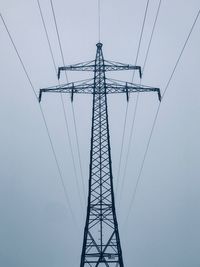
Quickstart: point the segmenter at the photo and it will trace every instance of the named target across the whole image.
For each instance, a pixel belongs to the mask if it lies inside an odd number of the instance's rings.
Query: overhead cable
[[[98,0],[98,31],[99,43],[101,40],[101,5],[100,0]]]
[[[65,123],[68,139],[70,150],[70,154],[71,154],[74,171],[77,188],[79,197],[80,205],[82,206],[83,203],[82,202],[81,196],[79,183],[78,178],[75,161],[72,144],[71,137],[69,131],[69,127],[67,118],[64,103],[62,93],[60,93],[61,100],[64,117]],[[57,75],[57,69],[55,61],[55,59],[52,48],[49,36],[46,25],[41,7],[40,2],[41,1],[37,0],[39,10],[41,18],[45,33],[48,44],[49,50],[51,55],[52,61],[55,71],[56,77]],[[58,84],[60,87],[60,83],[58,79]]]
[[[159,14],[162,1],[163,0],[159,0],[159,2],[157,10],[156,15],[153,26],[150,38],[148,45],[147,51],[145,57],[145,58],[142,69],[142,74],[143,74],[145,69],[149,53],[150,49],[154,34],[156,27],[157,21]]]
[[[123,150],[124,144],[125,134],[127,122],[127,117],[129,105],[127,102],[127,104],[125,116],[124,122],[122,139],[120,153],[120,157],[118,169],[117,176],[117,189],[118,187],[119,179],[120,175],[122,159]],[[141,45],[144,29],[145,24],[150,0],[147,0],[145,11],[142,24],[139,40],[138,45],[135,61],[135,65],[137,65],[137,63],[139,55]],[[136,102],[135,107],[133,120],[131,128],[132,129],[134,125],[135,121],[136,110],[138,103],[139,95],[137,92]],[[120,196],[122,191],[123,191],[124,182],[122,179],[122,183],[120,191]],[[134,69],[131,81],[133,83],[134,78],[135,74],[135,70]],[[132,137],[132,133],[131,131],[130,138],[131,139]],[[119,205],[120,203],[121,199],[120,201],[119,199]],[[117,191],[116,189],[116,193],[117,195]]]
[[[86,201],[85,185],[84,183],[83,172],[81,160],[80,149],[79,143],[77,130],[77,126],[76,121],[74,107],[72,102],[71,108],[72,107],[73,120],[75,129],[75,137],[77,146],[78,154],[79,167],[80,167],[81,178],[83,190],[83,193]],[[54,1],[50,0],[51,7],[53,15],[55,27],[56,29],[57,37],[59,45],[62,61],[64,66],[65,66],[65,62],[64,55],[62,47],[60,35],[59,33],[57,21],[55,12],[53,2]],[[65,72],[66,81],[67,83],[69,82],[66,70]]]
[[[139,54],[141,46],[141,44],[143,36],[144,28],[147,16],[148,9],[150,0],[147,0],[147,2],[144,15],[142,26],[139,40],[137,52],[135,61],[135,65],[137,65]],[[135,74],[135,70],[134,69],[131,82],[133,82]]]
[[[135,189],[134,187],[134,192],[132,196],[131,202],[129,206],[127,217],[126,217],[124,225],[126,224],[129,218],[132,207],[134,203],[138,187],[142,173],[149,148],[150,144],[154,131],[158,117],[161,105],[162,102],[160,102],[154,119],[150,134],[145,151],[142,162],[139,172],[136,182]],[[182,56],[185,49],[192,33],[195,26],[199,17],[200,13],[200,8],[191,27],[180,53],[173,68],[172,72],[166,85],[162,96],[162,101],[164,97],[165,96],[177,68]]]
[[[41,105],[39,104],[37,94],[34,87],[32,82],[25,65],[22,59],[21,55],[20,55],[13,38],[1,13],[0,15],[1,19],[8,35],[11,42],[18,58],[20,62],[27,79],[29,83],[33,93],[36,99],[39,106],[39,110],[40,110],[45,127],[47,134],[49,139],[50,145],[53,155],[55,161],[62,187],[63,187],[64,194],[67,201],[68,206],[73,220],[76,226],[77,226],[76,220],[75,217],[68,194],[64,181],[59,163],[57,157],[53,143],[50,133],[45,116]]]
[[[139,99],[139,94],[137,94],[135,108],[134,106],[133,118],[131,126],[131,129],[128,144],[128,148],[125,160],[125,165],[122,178],[122,187],[120,197],[120,202],[121,200],[122,194],[123,192],[124,184],[126,176],[127,169],[129,156],[130,154],[131,144],[133,139],[133,135],[135,126],[135,122],[136,118],[137,110]],[[158,17],[162,0],[160,0],[158,6],[155,19],[154,22],[148,45],[147,51],[146,53],[144,62],[142,68],[142,74],[144,74],[144,72],[148,57],[155,30]],[[146,18],[146,11],[144,17]],[[142,31],[143,33],[143,30]],[[140,81],[141,83],[141,80]]]

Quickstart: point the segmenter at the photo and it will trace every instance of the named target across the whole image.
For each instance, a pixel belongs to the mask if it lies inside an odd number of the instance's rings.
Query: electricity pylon
[[[138,70],[141,78],[141,67],[104,60],[102,49],[102,43],[97,43],[97,50],[95,60],[68,66],[59,67],[58,72],[59,79],[61,71],[92,71],[94,74],[94,78],[81,81],[73,82],[62,85],[41,89],[39,95],[40,102],[43,92],[56,93],[70,93],[72,102],[75,93],[92,94],[93,96],[92,122],[91,137],[90,163],[89,172],[89,187],[87,213],[85,226],[81,259],[80,267],[90,266],[91,267],[103,266],[110,267],[108,266],[124,267],[121,247],[116,214],[114,197],[110,142],[107,101],[107,95],[115,93],[125,93],[128,101],[129,99],[129,93],[136,92],[157,92],[159,100],[161,100],[160,89],[106,78],[105,72],[109,71]]]

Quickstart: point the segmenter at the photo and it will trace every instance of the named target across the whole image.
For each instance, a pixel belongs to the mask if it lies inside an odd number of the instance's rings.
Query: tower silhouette
[[[84,233],[80,267],[115,266],[124,267],[115,207],[111,158],[111,153],[109,129],[108,114],[107,95],[115,93],[125,93],[128,102],[129,98],[129,93],[136,92],[157,92],[159,100],[161,100],[160,89],[107,78],[106,72],[111,71],[134,70],[138,70],[141,78],[141,67],[105,60],[103,56],[102,47],[102,43],[97,43],[97,48],[95,60],[68,66],[59,67],[58,72],[59,79],[61,71],[92,71],[94,74],[93,78],[81,81],[73,82],[63,85],[40,89],[39,98],[41,102],[42,93],[46,92],[55,93],[70,93],[72,102],[75,93],[92,94],[93,96],[92,120],[91,139],[89,176],[88,201],[87,212]]]

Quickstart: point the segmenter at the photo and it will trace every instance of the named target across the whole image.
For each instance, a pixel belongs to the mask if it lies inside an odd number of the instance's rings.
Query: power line
[[[67,122],[66,112],[64,102],[62,93],[60,93],[61,100],[63,111],[64,109],[64,118],[67,131],[69,143],[70,145],[70,152],[72,156],[73,167],[74,169],[76,181],[79,197],[81,207],[83,208],[81,197],[81,194],[79,186],[78,177],[76,168],[74,155],[73,152],[72,143],[69,133],[69,126]]]
[[[77,172],[76,168],[75,161],[72,144],[70,135],[69,131],[69,127],[65,110],[64,102],[62,94],[60,94],[62,106],[63,111],[64,115],[65,124],[67,133],[70,150],[70,153],[72,157],[72,160],[74,171],[77,187],[79,198],[79,200],[82,207],[82,202],[81,198],[80,187],[79,185]],[[41,18],[45,33],[48,44],[49,49],[51,56],[53,65],[55,70],[56,75],[57,77],[57,69],[55,61],[55,59],[52,48],[49,36],[46,25],[41,7],[40,2],[41,1],[37,0],[39,10]],[[60,83],[58,79],[58,84],[60,87]]]
[[[127,217],[126,217],[124,225],[126,224],[129,218],[132,207],[133,206],[137,191],[139,183],[144,166],[147,155],[152,137],[155,127],[158,117],[161,105],[161,102],[160,102],[154,119],[150,134],[145,151],[142,162],[139,172],[136,182],[135,189],[134,187],[134,192],[132,196],[131,202],[129,206]],[[197,14],[185,41],[180,53],[177,59],[174,67],[167,83],[163,93],[162,98],[163,99],[168,89],[172,79],[174,75],[181,58],[188,42],[195,26],[200,14],[200,8]]]
[[[122,178],[122,182],[119,198],[119,203],[121,203],[123,191],[124,190],[124,186],[126,174],[128,159],[130,152],[131,144],[133,135],[132,132],[133,134],[133,129],[135,125],[136,114],[138,103],[139,93],[137,93],[136,100],[136,102],[134,110],[133,118],[133,122],[131,126],[131,133],[128,143],[128,150],[126,156],[125,162],[125,166]]]
[[[37,0],[37,2],[41,18],[45,33],[48,44],[48,45],[50,52],[52,60],[56,74],[57,74],[57,68],[54,55],[53,54],[52,46],[51,45],[50,40],[47,29],[44,18],[40,3],[40,2],[41,1]]]
[[[53,2],[54,1],[50,0],[51,7],[54,20],[55,28],[56,28],[56,32],[58,40],[60,51],[63,63],[65,65],[64,55],[63,52],[62,48],[61,41],[59,34],[57,22],[55,13],[54,9]],[[68,79],[66,71],[65,73],[67,82],[68,84]]]
[[[123,129],[122,142],[121,141],[120,157],[119,164],[117,176],[117,189],[118,189],[119,178],[121,169],[122,156],[123,152],[124,143],[125,135],[125,131],[127,123],[127,119],[128,109],[129,106],[127,102],[127,104],[125,116]],[[147,0],[147,2],[146,6],[143,20],[140,34],[137,51],[135,61],[135,65],[137,65],[138,58],[142,40],[144,29],[145,24],[146,20],[149,3],[150,0]],[[137,107],[138,103],[139,94],[137,92],[137,95],[135,107]],[[135,70],[134,69],[132,77],[131,82],[133,82],[135,74]],[[135,115],[134,116],[132,124],[133,125],[135,121]],[[136,108],[133,113],[136,114]],[[122,179],[122,187],[124,183],[124,182]],[[130,136],[132,139],[132,132]],[[121,191],[120,194],[121,196]],[[117,194],[117,190],[116,191]]]
[[[98,0],[98,31],[99,43],[101,39],[101,7],[100,0]]]
[[[0,12],[0,16],[5,28],[11,42],[13,46],[19,60],[26,76],[33,92],[34,95],[37,99],[37,95],[32,82],[29,75],[23,62],[18,50],[10,33],[6,23],[1,13]]]
[[[145,58],[142,70],[142,74],[143,74],[145,69],[149,53],[150,49],[154,34],[157,22],[157,21],[159,14],[162,1],[163,0],[159,0],[159,2],[157,10],[156,15],[153,26],[149,42]]]
[[[143,35],[144,29],[145,24],[148,10],[150,0],[147,0],[147,2],[144,15],[142,26],[139,40],[137,52],[135,61],[135,65],[137,65],[137,63],[139,55],[141,44]],[[135,74],[135,70],[134,69],[131,82],[133,82]]]
[[[124,125],[123,127],[122,140],[120,152],[120,155],[118,169],[117,173],[116,188],[116,196],[118,192],[119,180],[120,172],[121,168],[122,156],[124,144],[125,136],[125,132],[127,121],[127,120],[128,104],[128,102],[126,106],[125,116]]]
[[[85,186],[84,183],[83,174],[82,165],[81,161],[80,150],[78,138],[77,128],[75,114],[74,108],[73,104],[71,105],[72,109],[73,119],[75,130],[75,137],[77,146],[78,154],[79,167],[80,167],[81,178],[83,189],[83,193],[86,200]],[[50,0],[51,7],[53,15],[55,27],[56,29],[57,37],[59,45],[62,61],[64,66],[65,66],[65,62],[64,55],[63,51],[60,37],[58,27],[56,16],[52,0]],[[65,75],[67,83],[69,82],[66,70],[65,72]]]
[[[71,205],[69,197],[67,191],[64,181],[59,163],[57,157],[53,144],[53,142],[50,133],[47,123],[44,113],[44,112],[41,106],[38,102],[38,98],[34,87],[26,68],[21,56],[20,55],[15,43],[13,39],[5,21],[1,13],[0,16],[5,28],[11,42],[19,60],[26,76],[29,83],[31,87],[33,93],[37,101],[42,117],[45,127],[49,140],[53,155],[57,168],[59,176],[64,192],[64,194],[72,216],[72,218],[76,226],[77,226],[76,220]]]
[[[128,144],[128,150],[126,155],[125,164],[124,170],[122,178],[122,185],[120,197],[120,203],[121,201],[122,194],[124,186],[124,185],[127,169],[128,161],[130,152],[131,144],[133,139],[133,135],[135,124],[137,110],[139,99],[139,94],[137,94],[135,107],[134,108],[133,118],[131,126],[131,130],[129,139]],[[154,34],[157,21],[159,13],[162,0],[160,0],[158,6],[155,19],[154,22],[148,45],[147,51],[145,57],[145,58],[142,69],[142,74],[144,74],[144,71],[147,61],[150,50],[150,49]],[[146,16],[146,11],[145,13],[145,18]],[[141,79],[140,82],[141,84]]]

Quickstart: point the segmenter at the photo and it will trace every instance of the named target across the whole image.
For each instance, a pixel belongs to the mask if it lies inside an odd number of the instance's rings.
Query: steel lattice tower
[[[94,72],[94,77],[87,80],[69,83],[64,85],[40,89],[39,100],[41,102],[42,92],[63,93],[70,93],[72,102],[75,93],[92,94],[93,96],[92,122],[91,137],[90,163],[89,172],[89,187],[87,213],[85,226],[81,259],[80,267],[114,266],[124,267],[119,234],[115,207],[111,158],[111,154],[109,130],[108,116],[107,95],[114,93],[125,93],[128,101],[129,93],[134,92],[147,92],[154,91],[158,93],[159,101],[161,97],[159,88],[154,88],[116,80],[106,78],[106,71],[129,70],[138,70],[141,78],[141,67],[104,60],[101,43],[97,43],[97,50],[95,60],[73,65],[66,66],[58,68],[58,78],[60,78],[60,72],[64,70],[67,71],[90,71]]]

